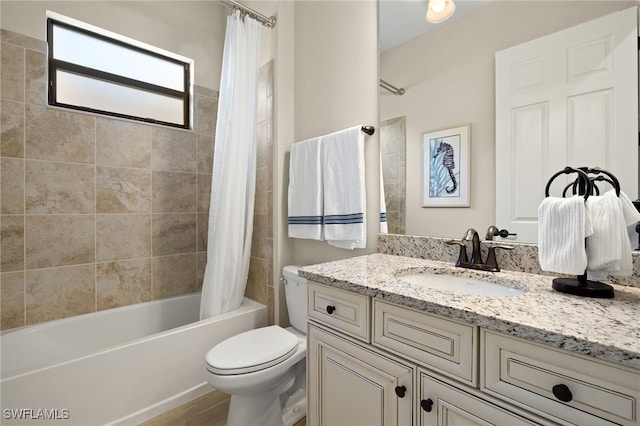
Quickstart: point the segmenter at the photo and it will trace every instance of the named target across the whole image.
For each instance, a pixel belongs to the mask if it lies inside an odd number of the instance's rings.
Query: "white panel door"
[[[544,190],[549,177],[566,166],[579,167],[601,167],[617,176],[625,193],[633,200],[638,197],[638,14],[636,6],[496,53],[496,225],[517,234],[516,240],[523,242],[537,242],[537,208],[544,197]],[[553,181],[551,195],[560,196],[564,187],[576,175],[563,175]],[[609,190],[603,183],[600,189]]]

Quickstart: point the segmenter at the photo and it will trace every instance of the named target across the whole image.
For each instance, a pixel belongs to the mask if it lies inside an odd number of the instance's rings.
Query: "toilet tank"
[[[291,265],[283,267],[283,276],[285,280],[285,294],[290,322],[293,327],[299,331],[306,334],[307,312],[307,279],[298,276],[298,271],[301,265]]]

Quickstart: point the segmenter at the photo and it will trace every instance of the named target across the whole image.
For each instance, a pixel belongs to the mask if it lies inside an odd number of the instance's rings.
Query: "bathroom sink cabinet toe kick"
[[[452,320],[321,284],[309,282],[308,370],[308,424],[319,425],[352,424],[419,425],[469,424],[486,425],[640,425],[637,406],[640,399],[640,371],[534,343],[469,324]]]

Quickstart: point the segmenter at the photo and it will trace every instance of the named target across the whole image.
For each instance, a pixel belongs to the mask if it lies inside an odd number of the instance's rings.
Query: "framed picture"
[[[470,207],[470,201],[470,125],[463,125],[458,127],[424,133],[422,139],[422,163],[423,167],[422,184],[422,207]]]

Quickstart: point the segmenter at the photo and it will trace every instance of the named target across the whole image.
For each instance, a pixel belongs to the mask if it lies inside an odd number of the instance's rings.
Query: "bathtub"
[[[132,425],[155,416],[212,390],[205,380],[204,355],[213,345],[237,333],[267,325],[267,307],[246,298],[238,310],[198,322],[200,294],[195,293],[163,300],[144,303],[42,323],[3,333],[0,337],[0,412],[2,425],[20,424],[100,425],[105,424]]]

